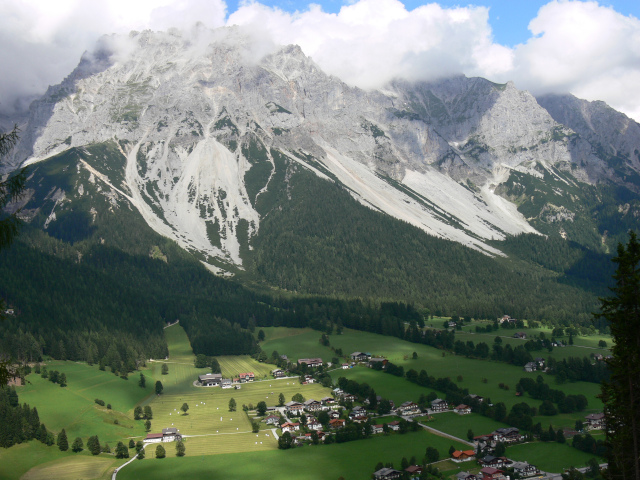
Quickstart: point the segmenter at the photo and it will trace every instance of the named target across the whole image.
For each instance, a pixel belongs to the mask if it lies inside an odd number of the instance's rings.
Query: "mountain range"
[[[295,45],[268,47],[234,27],[186,35],[179,32],[133,32],[127,37],[106,37],[95,51],[85,54],[74,72],[32,104],[18,144],[4,163],[5,172],[26,165],[30,173],[23,201],[11,206],[30,227],[32,247],[80,264],[93,248],[107,247],[167,262],[167,250],[178,252],[172,258],[195,258],[216,275],[235,276],[244,284],[307,294],[400,300],[451,313],[455,301],[475,314],[510,309],[533,317],[549,315],[559,298],[569,298],[563,319],[574,309],[585,318],[606,285],[607,257],[640,220],[640,124],[600,102],[589,102],[567,94],[536,97],[510,83],[496,84],[482,78],[452,77],[429,82],[394,81],[379,90],[365,91],[326,74]],[[523,307],[517,301],[526,289],[531,296]],[[175,250],[160,238],[174,242]]]

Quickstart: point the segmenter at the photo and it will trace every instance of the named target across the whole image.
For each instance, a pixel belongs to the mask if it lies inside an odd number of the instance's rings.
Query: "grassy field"
[[[531,352],[532,356],[547,358],[551,357],[560,360],[570,357],[576,357],[580,358],[598,353],[605,355],[610,353],[608,349],[597,348],[598,341],[608,337],[595,336],[589,337],[578,337],[574,338],[574,345],[553,348],[552,353],[545,350]],[[491,334],[485,333],[476,333],[472,331],[456,331],[456,340],[460,340],[464,342],[472,341],[476,344],[484,341],[491,348],[497,335],[501,337],[503,345],[509,344],[513,347],[520,345],[524,345],[528,340],[532,338],[534,333],[539,331],[539,329],[535,330],[524,329],[523,332],[527,333],[528,339],[519,339],[513,338],[513,334],[518,330],[500,330]],[[610,339],[606,342],[609,346],[612,342]],[[546,336],[551,337],[550,331]],[[562,341],[569,339],[563,337]]]
[[[271,371],[276,368],[276,365],[260,363],[249,356],[220,356],[216,357],[220,364],[222,373],[225,378],[237,377],[240,373],[253,372],[256,380],[273,378],[271,376]]]
[[[192,387],[192,392],[175,394],[163,394],[155,398],[150,404],[153,410],[152,431],[159,432],[162,428],[173,427],[178,428],[182,434],[195,435],[222,433],[251,432],[251,424],[246,414],[242,410],[242,405],[256,404],[260,401],[265,401],[268,406],[277,406],[279,393],[283,393],[288,402],[295,393],[301,393],[306,399],[313,398],[318,399],[330,395],[330,389],[325,388],[318,384],[300,385],[296,378],[269,381],[255,382],[242,385],[241,390],[229,389],[222,389],[218,387]],[[237,412],[229,412],[228,407],[231,397],[235,399],[237,406]],[[183,403],[189,404],[188,415],[183,415],[180,409]],[[221,436],[219,441],[226,441]]]
[[[423,418],[420,421],[433,428],[466,440],[468,430],[471,429],[475,436],[491,433],[497,429],[509,426],[478,414],[473,413],[465,415],[461,415],[451,412],[444,412],[432,415],[433,420],[427,422]]]
[[[580,451],[566,444],[561,444],[554,442],[545,443],[539,442],[534,443],[521,444],[508,447],[505,455],[509,458],[520,461],[525,460],[544,471],[557,473],[561,473],[572,466],[577,467],[581,467],[586,466],[588,461],[594,456]],[[598,459],[601,464],[603,459]]]
[[[65,458],[46,463],[33,468],[20,478],[23,480],[48,480],[52,479],[61,480],[92,479],[105,479],[110,478],[110,471],[122,462],[112,457],[102,456],[97,458],[93,458],[84,455],[69,458]]]
[[[378,462],[392,462],[399,468],[402,457],[409,458],[414,455],[421,460],[428,445],[438,449],[442,457],[447,457],[449,446],[462,447],[462,445],[424,431],[402,435],[378,436],[370,439],[340,444],[312,446],[306,446],[285,451],[277,450],[262,452],[251,452],[211,456],[191,456],[187,445],[187,456],[182,458],[146,459],[140,462],[135,462],[123,469],[118,476],[119,480],[131,480],[188,478],[192,480],[218,478],[231,478],[238,480],[264,478],[266,471],[279,480],[323,480],[342,476],[348,479],[369,478]]]
[[[187,456],[216,455],[243,452],[254,452],[277,449],[277,441],[270,430],[255,434],[250,432],[240,433],[223,433],[198,437],[185,438],[184,441]],[[176,443],[164,443],[167,457],[176,457]],[[158,444],[151,444],[145,448],[146,459],[155,459],[155,452]]]
[[[523,400],[515,396],[515,386],[522,377],[536,378],[540,372],[527,373],[520,367],[499,362],[475,360],[447,353],[432,347],[412,343],[392,337],[346,329],[342,335],[330,335],[331,345],[342,349],[346,355],[354,351],[365,351],[375,355],[383,355],[393,362],[403,366],[406,371],[412,368],[419,372],[422,368],[435,377],[448,377],[456,381],[459,375],[463,380],[456,383],[462,388],[468,388],[470,392],[490,398],[494,402],[504,402],[508,407]],[[600,393],[600,386],[594,383],[580,382],[555,385],[555,377],[543,374],[546,382],[568,394],[582,393],[588,398],[590,411],[598,411],[602,409],[602,404],[595,396]],[[387,381],[374,380],[376,377],[362,371],[364,369],[354,369],[333,372],[332,376],[336,378],[343,376],[359,381],[367,381],[377,392],[379,388],[389,390],[384,385]],[[408,384],[405,388],[399,388],[390,398],[395,401],[417,400],[418,396],[410,397],[429,390]],[[539,406],[540,401],[524,397],[531,406]],[[499,382],[510,386],[510,390],[498,389]],[[418,354],[418,359],[412,360],[413,351]],[[357,380],[364,377],[368,380]]]
[[[150,394],[152,386],[148,385],[146,389],[139,388],[136,377],[132,375],[131,380],[124,380],[108,372],[99,370],[97,366],[68,362],[55,361],[47,365],[48,370],[57,370],[66,374],[68,386],[63,388],[35,374],[29,375],[27,385],[18,388],[19,400],[37,407],[40,419],[49,429],[57,433],[64,427],[69,438],[81,437],[85,439],[92,435],[98,435],[101,442],[113,443],[125,437],[140,435],[143,431],[142,426],[135,423],[128,415],[135,405]],[[111,411],[93,402],[97,397],[112,405]]]
[[[273,351],[277,351],[280,355],[286,354],[291,362],[296,362],[298,358],[305,358],[320,357],[326,362],[331,361],[332,357],[336,356],[334,352],[328,347],[323,346],[318,342],[321,336],[321,332],[309,329],[278,327],[266,327],[261,329],[265,332],[265,341],[260,344],[261,348],[270,356]],[[352,353],[344,351],[345,354]]]

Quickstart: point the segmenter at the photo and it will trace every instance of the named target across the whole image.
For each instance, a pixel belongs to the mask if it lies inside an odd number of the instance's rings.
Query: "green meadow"
[[[340,444],[309,446],[284,451],[278,450],[202,456],[192,456],[187,445],[187,455],[182,458],[148,459],[134,462],[122,470],[118,475],[119,480],[132,480],[189,478],[193,480],[217,478],[232,478],[236,480],[264,478],[269,471],[268,476],[282,480],[323,480],[342,476],[349,479],[369,478],[378,462],[391,462],[398,468],[402,458],[414,456],[421,461],[427,447],[432,446],[439,450],[441,457],[447,457],[450,445],[459,448],[465,446],[425,431],[421,431],[402,435],[396,433],[388,436],[381,435],[369,439]]]
[[[117,478],[213,478],[224,475],[234,478],[259,478],[267,471],[277,472],[277,479],[363,478],[369,476],[377,462],[400,464],[402,457],[422,459],[427,446],[436,446],[444,459],[450,447],[463,448],[467,446],[425,431],[385,436],[337,445],[307,446],[286,451],[279,451],[273,431],[262,424],[258,434],[251,432],[251,421],[242,406],[255,407],[260,400],[274,407],[281,392],[288,402],[296,392],[316,400],[330,395],[330,390],[318,384],[300,385],[297,379],[272,379],[269,372],[276,366],[258,362],[248,356],[217,357],[225,376],[236,376],[241,372],[253,371],[257,381],[241,385],[238,390],[195,386],[197,376],[209,370],[194,368],[194,357],[187,337],[180,324],[164,329],[170,351],[168,359],[149,362],[141,371],[147,378],[145,390],[138,386],[139,372],[135,372],[126,380],[93,366],[72,362],[50,361],[46,368],[66,373],[68,386],[62,388],[35,374],[29,375],[27,385],[17,388],[21,401],[37,407],[42,422],[56,434],[64,427],[70,440],[78,436],[86,442],[89,436],[96,435],[113,448],[117,442],[145,438],[144,421],[133,421],[133,408],[138,405],[150,405],[153,411],[151,432],[174,426],[185,436],[186,458],[175,457],[175,443],[164,444],[168,458],[155,459],[155,444],[146,448],[147,459],[129,464]],[[346,329],[342,335],[330,335],[330,348],[319,344],[320,333],[312,329],[263,328],[267,339],[260,345],[269,356],[274,349],[292,359],[318,356],[329,362],[336,355],[333,349],[340,348],[346,357],[355,350],[384,356],[405,369],[425,370],[434,377],[449,377],[471,392],[505,403],[508,408],[522,400],[536,407],[541,402],[525,397],[515,397],[515,385],[522,376],[537,377],[537,373],[525,373],[522,368],[491,361],[479,361],[453,355],[434,348],[380,335]],[[32,442],[0,451],[0,480],[37,480],[46,478],[77,479],[108,479],[114,468],[123,463],[110,455],[91,456],[86,450],[76,454]],[[391,375],[360,366],[347,370],[337,369],[330,372],[334,381],[342,376],[370,384],[378,394],[391,399],[398,404],[432,391]],[[590,456],[565,445],[535,443],[509,447],[507,454],[517,459],[525,459],[550,471],[572,465],[584,465]],[[427,425],[465,440],[470,427],[477,436],[505,425],[475,414],[462,416],[452,413],[434,414]],[[542,375],[550,385],[567,393],[582,393],[589,399],[588,412],[535,418],[546,426],[573,427],[576,420],[601,409],[598,385],[583,382],[555,385],[554,377]],[[441,467],[456,474],[462,467],[444,460]],[[160,379],[164,388],[162,395],[154,395],[154,382]],[[111,405],[111,409],[94,404],[96,397]],[[231,397],[236,401],[236,411],[228,412]],[[375,419],[375,423],[386,423],[396,417]],[[180,409],[184,402],[190,407],[185,415]],[[319,468],[300,468],[301,465],[323,465]],[[163,376],[161,368],[165,362],[169,371]],[[505,383],[510,389],[497,388],[499,383]],[[475,334],[462,334],[477,338]]]
[[[572,467],[585,467],[593,455],[583,452],[572,447],[567,444],[560,444],[556,442],[537,442],[531,443],[515,445],[507,447],[506,454],[509,458],[519,461],[525,460],[544,471],[556,473],[561,473],[566,469]],[[605,460],[596,457],[601,464]]]
[[[421,422],[428,426],[465,440],[467,440],[467,433],[470,428],[476,437],[477,436],[488,434],[499,428],[505,428],[509,425],[494,420],[490,418],[474,413],[463,415],[451,412],[444,412],[431,415],[431,421],[424,418],[419,419]]]
[[[100,371],[97,366],[90,366],[80,363],[56,361],[47,363],[47,370],[57,370],[66,374],[68,387],[61,387],[33,373],[27,377],[27,385],[18,388],[20,402],[24,402],[36,407],[41,420],[49,430],[57,433],[64,428],[69,438],[81,437],[86,438],[97,434],[101,441],[111,443],[130,436],[140,436],[144,431],[143,426],[134,422],[129,414],[137,404],[150,394],[153,386],[149,381],[145,390],[138,386],[138,377],[132,374],[128,381],[105,371]],[[94,401],[96,397],[111,405],[112,409],[97,405]]]

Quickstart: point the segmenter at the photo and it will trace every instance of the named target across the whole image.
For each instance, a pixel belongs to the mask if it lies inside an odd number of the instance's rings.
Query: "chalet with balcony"
[[[437,398],[431,402],[431,410],[435,412],[438,412],[447,411],[449,407],[448,408],[448,403],[444,400]]]

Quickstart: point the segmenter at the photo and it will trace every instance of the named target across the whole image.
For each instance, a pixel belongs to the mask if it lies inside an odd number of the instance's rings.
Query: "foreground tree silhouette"
[[[626,246],[619,244],[616,257],[611,260],[618,265],[614,277],[616,284],[611,289],[613,296],[601,299],[601,310],[597,317],[603,317],[608,321],[614,345],[611,350],[613,358],[608,361],[611,376],[609,382],[603,382],[601,398],[604,404],[606,427],[605,431],[608,443],[609,477],[614,480],[640,480],[640,246],[635,232],[630,232],[630,239]]]
[[[5,213],[4,208],[10,203],[19,199],[22,194],[25,187],[26,177],[26,169],[23,169],[16,175],[9,176],[6,180],[0,182],[0,250],[4,249],[9,247],[17,235],[21,222],[18,216],[19,211],[15,211],[11,213]],[[18,129],[17,126],[9,133],[0,133],[0,160],[11,150],[18,140]],[[7,384],[10,376],[14,375],[14,371],[10,368],[11,362],[7,355],[0,351],[0,387]],[[5,310],[4,301],[0,298],[0,320]]]

